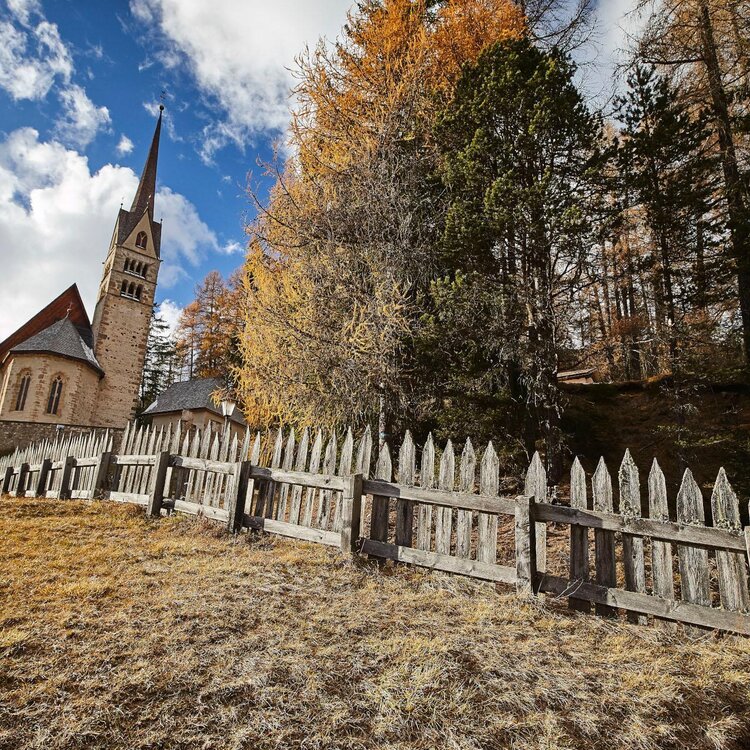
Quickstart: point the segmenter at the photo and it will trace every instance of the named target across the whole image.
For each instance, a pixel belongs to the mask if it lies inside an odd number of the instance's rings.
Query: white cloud
[[[238,242],[234,241],[230,241],[221,246],[219,250],[222,254],[229,255],[237,254],[242,253],[244,249],[242,245]]]
[[[124,199],[127,203],[136,190],[138,178],[130,168],[108,164],[92,174],[86,157],[56,141],[41,142],[37,130],[23,128],[12,132],[0,144],[0,248],[4,248],[0,281],[0,341],[72,283],[78,284],[88,311],[92,313],[101,272],[119,206]],[[162,187],[156,197],[157,215],[164,218],[162,249],[163,262],[158,285],[162,290],[187,273],[184,267],[196,264],[205,253],[219,251],[219,243],[215,235],[200,218],[194,206],[184,196]]]
[[[28,25],[32,14],[42,15],[42,9],[39,0],[7,0],[7,4],[10,11],[23,25]]]
[[[111,117],[106,106],[97,107],[89,98],[83,88],[77,85],[73,85],[61,91],[60,96],[63,113],[56,126],[58,134],[65,142],[84,149],[96,136],[100,129],[106,129],[111,123]]]
[[[116,147],[116,151],[119,156],[129,155],[134,149],[134,145],[131,139],[124,134],[122,134],[119,142]]]
[[[294,59],[307,44],[314,44],[321,35],[335,38],[344,22],[352,0],[317,0],[313,3],[294,0],[246,0],[240,5],[233,0],[139,0],[130,0],[130,10],[138,20],[159,27],[162,65],[173,66],[181,58],[189,68],[201,90],[217,102],[225,117],[206,126],[201,156],[208,162],[216,151],[232,141],[241,148],[253,134],[267,130],[284,131],[289,119],[289,92],[293,82],[290,70],[294,65]]]
[[[70,53],[60,37],[57,25],[42,20],[35,28],[24,29],[18,28],[8,21],[0,21],[0,86],[15,100],[40,100],[45,98],[58,77],[65,83],[69,82],[74,70],[72,59]]]
[[[157,315],[168,327],[167,332],[169,336],[173,336],[178,328],[180,317],[184,308],[173,301],[169,299],[165,299],[158,305]]]
[[[106,128],[112,123],[107,107],[95,105],[88,97],[84,88],[73,82],[75,70],[71,52],[61,38],[57,25],[45,20],[39,0],[8,0],[9,20],[0,20],[0,86],[15,100],[44,100],[54,87],[59,98],[61,110],[60,118],[56,124],[56,134],[66,143],[83,149],[95,138],[100,129]],[[40,18],[36,24],[32,23],[32,15]]]
[[[645,15],[636,9],[639,4],[638,0],[600,0],[597,5],[596,12],[595,44],[596,52],[592,59],[590,47],[585,48],[578,57],[583,64],[580,73],[580,83],[584,91],[589,93],[599,105],[605,105],[610,98],[622,88],[622,81],[619,75],[619,67],[627,63],[632,39],[638,35],[644,23]]]

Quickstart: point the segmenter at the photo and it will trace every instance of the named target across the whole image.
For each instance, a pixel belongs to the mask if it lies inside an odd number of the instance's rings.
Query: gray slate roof
[[[75,326],[67,316],[22,342],[11,349],[11,353],[49,353],[84,362],[104,376],[104,371],[94,355],[93,346],[93,334],[89,327]]]
[[[221,416],[221,408],[213,403],[212,394],[223,386],[221,379],[217,378],[204,378],[174,383],[165,389],[149,407],[143,413],[153,415],[189,410],[206,409]],[[239,409],[235,409],[231,418],[233,422],[244,425],[246,424]]]

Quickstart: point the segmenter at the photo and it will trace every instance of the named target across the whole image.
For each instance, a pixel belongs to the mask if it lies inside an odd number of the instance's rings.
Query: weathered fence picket
[[[436,516],[435,545],[436,554],[450,555],[451,550],[452,528],[453,511],[451,507],[437,507]],[[439,489],[444,491],[453,492],[455,477],[455,457],[452,442],[448,439],[441,458],[439,473]]]
[[[617,586],[616,571],[616,560],[615,537],[613,532],[602,529],[595,529],[595,550],[596,582],[601,586],[612,588]],[[600,460],[592,480],[592,486],[593,506],[594,510],[607,513],[614,514],[612,484],[610,474],[603,459]],[[601,616],[616,616],[616,608],[597,601],[595,605],[596,613]]]
[[[398,498],[396,505],[396,520],[395,541],[396,545],[412,547],[413,523],[413,504],[410,500]],[[407,430],[399,454],[398,476],[397,480],[400,485],[413,486],[415,475],[415,448],[411,434]]]
[[[569,599],[569,609],[589,613],[591,606],[589,601],[575,597],[574,590],[577,585],[589,582],[589,531],[587,527],[570,525],[570,550],[569,571],[570,579],[573,590]],[[570,507],[584,511],[588,510],[587,499],[586,477],[584,470],[577,456],[571,468],[570,501]]]
[[[642,514],[641,508],[640,481],[638,469],[633,460],[629,450],[626,450],[619,472],[619,481],[620,499],[619,510],[624,519],[631,520],[640,518]],[[624,572],[625,576],[626,589],[640,593],[646,593],[646,582],[644,544],[642,537],[629,534],[622,534]],[[642,614],[634,612],[628,612],[628,619],[632,622],[639,624],[647,624],[647,618]]]
[[[428,504],[420,504],[418,509],[417,524],[416,547],[422,550],[429,551],[431,547],[432,524],[433,506]],[[433,437],[430,432],[422,452],[420,474],[420,486],[426,489],[432,489],[435,485],[435,453]]]
[[[388,538],[389,516],[389,497],[373,494],[372,501],[370,539],[382,542],[387,542]],[[390,482],[392,478],[392,463],[388,444],[384,442],[380,448],[375,475],[376,479]]]
[[[716,558],[721,606],[726,610],[747,612],[750,605],[750,598],[748,594],[748,580],[745,554],[717,549]],[[728,481],[725,471],[722,467],[719,472],[712,492],[711,505],[714,527],[730,530],[740,536],[742,532],[740,516],[739,501]]]
[[[547,497],[547,475],[539,453],[535,452],[526,475],[523,494],[534,497],[536,503],[545,502]],[[537,570],[542,573],[546,571],[546,543],[547,531],[546,524],[542,522],[537,522],[535,527],[536,533],[535,561]]]
[[[710,575],[707,549],[687,544],[678,544],[678,554],[682,601],[707,607],[711,605]],[[702,493],[690,470],[686,468],[680,489],[677,496],[677,519],[681,524],[691,526],[705,526],[705,519]]]
[[[478,513],[478,524],[477,561],[494,564],[497,559],[498,516],[494,514]],[[484,452],[480,468],[480,495],[493,497],[499,495],[499,461],[493,445],[489,442]]]
[[[318,428],[311,452],[308,473],[313,474],[319,474],[322,454],[323,439],[322,430]],[[306,527],[312,527],[315,499],[317,490],[313,487],[308,487],[305,492],[304,509],[302,521],[302,525]]]

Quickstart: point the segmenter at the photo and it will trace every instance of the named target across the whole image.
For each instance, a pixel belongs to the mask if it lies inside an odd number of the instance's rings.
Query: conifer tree
[[[456,295],[482,300],[482,311],[474,321],[474,331],[461,349],[475,352],[470,359],[496,372],[495,379],[509,381],[523,390],[529,411],[547,446],[547,458],[553,479],[559,474],[561,454],[560,401],[557,380],[560,322],[580,276],[580,270],[591,236],[586,207],[591,197],[591,176],[597,165],[597,146],[601,130],[599,120],[588,109],[573,82],[574,67],[561,52],[542,52],[527,39],[496,44],[482,54],[476,64],[465,68],[453,101],[438,121],[435,135],[442,155],[440,173],[451,194],[440,260]],[[536,436],[531,429],[528,443]]]
[[[631,199],[628,209],[639,207],[643,209],[646,227],[651,234],[654,251],[647,263],[654,277],[656,314],[665,325],[672,367],[677,354],[681,312],[687,309],[696,273],[705,275],[705,267],[695,269],[695,260],[700,231],[706,235],[711,223],[710,206],[714,161],[709,154],[709,133],[703,116],[694,117],[686,103],[678,99],[666,78],[659,76],[653,66],[638,65],[629,76],[627,94],[617,100],[617,116],[622,125],[621,139],[617,151],[618,172],[626,178],[625,190]]]
[[[181,378],[181,366],[174,339],[169,333],[169,326],[160,316],[155,305],[151,317],[151,325],[147,341],[145,361],[140,390],[140,407],[141,411],[150,405],[167,387]]]

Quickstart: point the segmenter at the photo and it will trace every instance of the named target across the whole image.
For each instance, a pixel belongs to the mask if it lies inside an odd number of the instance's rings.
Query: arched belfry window
[[[53,380],[51,384],[46,411],[46,414],[57,415],[60,405],[60,401],[63,388],[63,382],[62,377],[58,375]]]
[[[127,296],[127,281],[123,280],[120,292],[121,296]]]
[[[142,285],[138,285],[135,292],[135,298],[140,301],[141,300],[142,290]]]
[[[145,249],[147,248],[147,236],[146,232],[141,231],[143,232],[139,232],[136,238],[136,243],[135,243],[138,248]]]
[[[17,394],[15,406],[15,411],[22,411],[25,409],[25,405],[31,381],[31,376],[30,372],[26,371],[21,373],[18,384]]]

